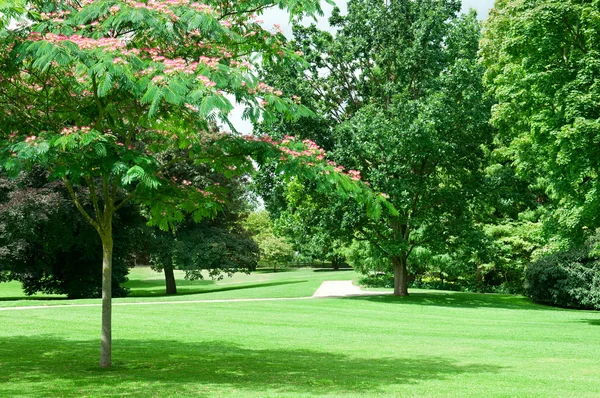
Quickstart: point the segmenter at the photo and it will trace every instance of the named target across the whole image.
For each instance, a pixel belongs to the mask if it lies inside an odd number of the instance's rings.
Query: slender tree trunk
[[[102,240],[103,252],[102,279],[102,313],[101,340],[100,367],[107,368],[111,366],[112,337],[111,333],[112,321],[112,260],[113,248],[112,227],[108,232],[101,236]]]
[[[392,256],[392,262],[394,273],[394,296],[408,296],[407,283],[408,278],[406,256],[402,255],[400,256]]]
[[[166,288],[166,294],[169,295],[173,295],[177,294],[176,282],[174,277],[174,273],[172,265],[166,265],[162,268],[165,276]]]
[[[333,270],[338,271],[339,269],[339,264],[338,259],[335,255],[332,260],[332,266]]]

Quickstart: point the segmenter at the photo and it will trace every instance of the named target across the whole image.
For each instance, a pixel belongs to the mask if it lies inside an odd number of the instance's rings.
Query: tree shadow
[[[145,280],[131,280],[123,284],[123,286],[132,289],[142,289],[161,286],[164,287],[165,285],[165,279],[147,279]],[[198,280],[194,281],[186,280],[177,280],[177,286],[202,286],[211,285],[217,283],[213,280]]]
[[[397,297],[390,295],[354,296],[345,298],[345,299],[370,301],[379,303],[438,306],[446,307],[467,308],[499,308],[506,309],[560,311],[563,309],[538,304],[534,303],[526,297],[506,294],[493,294],[454,292],[437,291],[435,292],[410,292],[408,297]]]
[[[339,272],[348,271],[352,271],[355,269],[351,268],[340,268],[336,270],[332,268],[320,268],[318,269],[314,269],[313,272]]]
[[[252,349],[220,341],[207,341],[192,343],[173,340],[114,340],[114,367],[108,370],[99,369],[96,362],[99,345],[97,341],[72,341],[53,336],[17,336],[0,339],[0,356],[3,370],[0,374],[0,383],[10,388],[12,396],[30,396],[55,395],[64,396],[66,392],[84,394],[102,391],[103,395],[132,395],[131,387],[143,385],[143,396],[188,395],[197,390],[210,391],[231,389],[259,393],[270,391],[310,394],[373,393],[381,392],[383,387],[390,385],[413,384],[429,380],[442,380],[466,373],[498,373],[502,367],[480,363],[460,364],[447,358],[433,357],[409,358],[359,358],[348,355],[311,350],[262,348]]]
[[[180,289],[176,295],[168,295],[168,297],[214,293],[239,290],[260,288],[292,284],[303,283],[307,282],[307,280],[296,280],[294,281],[280,281],[250,284],[246,283],[234,286],[225,286],[211,285],[215,287],[203,288],[192,288]],[[160,297],[167,296],[164,287],[159,289],[145,290],[132,291],[128,297]]]
[[[58,301],[73,300],[66,297],[49,297],[29,296],[17,296],[13,297],[0,297],[0,302],[5,301]]]
[[[261,268],[257,269],[254,271],[252,271],[252,274],[277,274],[281,273],[294,272],[298,270],[296,268],[292,268],[286,267],[280,268],[278,267],[276,271],[272,268]]]
[[[588,323],[590,325],[596,326],[600,326],[600,319],[582,319],[581,322]]]

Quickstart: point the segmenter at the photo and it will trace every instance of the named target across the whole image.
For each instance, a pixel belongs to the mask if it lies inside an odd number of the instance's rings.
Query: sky
[[[265,29],[272,30],[274,24],[280,25],[283,32],[288,38],[292,38],[291,26],[289,23],[289,18],[286,12],[278,9],[269,9],[260,18],[264,21],[263,25]],[[480,20],[487,18],[489,9],[493,7],[494,0],[463,0],[463,13],[471,9],[475,9]],[[241,115],[244,110],[240,107],[236,107],[230,115],[230,119],[234,126],[241,132],[247,134],[251,132],[252,127],[248,121],[242,120]],[[317,19],[317,26],[323,30],[330,30],[328,22],[329,17],[333,8],[332,6],[322,1],[323,10],[325,15]],[[335,0],[336,4],[344,15],[346,11],[347,0]],[[309,24],[314,23],[314,19],[307,19],[303,22]]]

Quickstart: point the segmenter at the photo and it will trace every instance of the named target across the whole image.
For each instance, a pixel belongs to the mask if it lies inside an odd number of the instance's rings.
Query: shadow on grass
[[[297,268],[290,268],[287,267],[283,268],[278,268],[275,272],[273,268],[261,268],[257,269],[254,271],[252,271],[252,274],[276,274],[289,272],[293,272],[297,271]]]
[[[148,279],[146,280],[131,280],[123,284],[123,286],[132,289],[145,289],[155,287],[165,287],[165,279]],[[216,282],[213,280],[197,280],[193,281],[187,280],[177,280],[176,282],[178,287],[189,286],[203,286],[214,285]]]
[[[5,301],[57,301],[70,300],[69,298],[65,297],[49,297],[29,296],[17,296],[13,297],[0,297],[0,302]]]
[[[284,281],[260,283],[248,284],[250,283],[245,283],[235,286],[223,286],[211,285],[215,288],[200,288],[196,289],[192,288],[178,289],[177,295],[170,295],[169,297],[201,294],[222,292],[249,289],[268,287],[293,284],[308,282],[305,280],[297,280],[295,281]],[[132,290],[128,297],[157,297],[166,296],[165,288],[159,288],[161,289],[147,290]]]
[[[600,326],[600,319],[582,319],[581,322],[588,323],[590,325],[596,326]]]
[[[0,338],[0,356],[2,360],[1,385],[13,396],[56,396],[98,394],[105,396],[137,395],[142,396],[196,396],[202,392],[219,395],[220,390],[244,391],[257,394],[280,392],[309,394],[376,393],[388,385],[413,384],[429,380],[442,380],[466,373],[498,373],[502,367],[477,363],[459,364],[451,360],[437,357],[411,358],[358,358],[341,354],[309,350],[295,350],[263,348],[250,349],[220,341],[209,341],[193,343],[170,340],[115,340],[114,345],[114,364],[111,370],[100,370],[96,363],[99,345],[97,341],[71,341],[52,336]]]
[[[439,292],[413,292],[407,297],[397,297],[390,295],[362,296],[349,297],[345,299],[356,300],[361,300],[382,303],[413,305],[424,305],[463,308],[494,308],[528,310],[561,310],[557,308],[535,304],[525,297],[513,295],[501,294],[488,294],[456,292]]]
[[[313,272],[338,272],[349,271],[353,271],[353,268],[340,268],[336,270],[335,270],[331,268],[321,268],[319,269],[314,269]]]

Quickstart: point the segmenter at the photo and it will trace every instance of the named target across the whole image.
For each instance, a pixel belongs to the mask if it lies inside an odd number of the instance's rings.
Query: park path
[[[278,298],[258,298],[236,299],[189,300],[173,301],[157,301],[135,302],[113,302],[111,306],[156,305],[170,305],[200,303],[216,303],[239,302],[285,301],[306,300],[320,298],[351,297],[353,296],[376,295],[386,294],[388,293],[363,291],[359,287],[352,284],[352,281],[324,281],[313,295],[308,297]],[[41,309],[72,307],[101,307],[101,303],[91,303],[87,304],[42,305],[34,306],[0,307],[0,311],[11,311]]]
[[[346,281],[324,281],[313,295],[312,298],[326,298],[362,296],[371,295],[376,295],[389,294],[380,292],[364,291],[358,286],[353,285],[352,281],[344,280]]]

